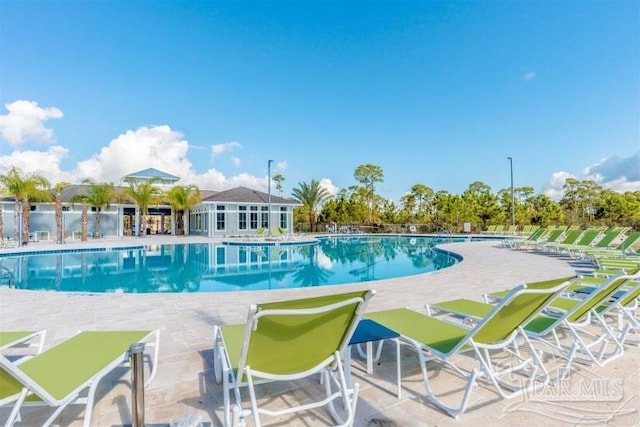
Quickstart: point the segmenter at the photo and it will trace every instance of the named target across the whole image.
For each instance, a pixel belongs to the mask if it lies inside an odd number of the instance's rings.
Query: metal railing
[[[2,281],[6,278],[8,278],[8,282],[7,284],[11,289],[14,277],[13,275],[13,271],[9,269],[9,268],[5,266],[0,264],[0,272],[4,272],[0,275],[0,281]]]
[[[132,403],[131,402],[132,414],[132,427],[144,427],[144,415],[145,410],[144,397],[144,368],[143,363],[145,343],[137,343],[131,345],[128,352],[130,361],[131,369]]]

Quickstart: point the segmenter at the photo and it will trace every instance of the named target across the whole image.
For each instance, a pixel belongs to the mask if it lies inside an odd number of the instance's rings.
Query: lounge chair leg
[[[246,421],[242,415],[242,410],[238,405],[234,405],[232,412],[233,412],[232,422],[232,426],[235,427],[242,427],[246,426]],[[259,423],[255,425],[259,425]]]
[[[247,383],[249,391],[251,407],[251,413],[253,416],[254,422],[256,427],[260,427],[261,426],[258,409],[257,401],[255,393],[255,389],[252,375],[250,367],[246,366],[245,368],[245,372],[247,379]],[[241,420],[239,421],[243,424],[237,424],[240,426],[246,425],[246,420],[242,413],[242,409],[240,406],[240,402],[239,400],[234,408],[234,419],[236,415],[235,411],[240,409]]]
[[[88,392],[86,406],[85,405],[84,427],[90,427],[93,408],[95,393],[97,386],[98,382],[93,382],[90,387]]]
[[[325,390],[328,408],[335,421],[341,426],[349,426],[353,425],[355,417],[355,408],[357,401],[357,397],[359,393],[359,384],[354,382],[353,388],[349,388],[343,367],[343,363],[336,353],[336,367],[337,375],[333,372],[329,371],[330,368],[325,368],[323,377],[325,384]],[[348,412],[346,421],[336,410],[333,401],[335,397],[332,398],[332,392],[330,384],[332,381],[336,381],[336,387],[342,391],[342,407]]]
[[[16,420],[20,421],[20,409],[25,398],[26,398],[28,391],[25,387],[21,392],[17,401],[15,402],[11,412],[5,424],[5,427],[12,427]]]
[[[62,411],[62,410],[66,408],[66,406],[59,406],[45,422],[43,425],[43,427],[47,427],[51,425],[51,424],[59,415]]]
[[[430,382],[428,378],[427,365],[427,360],[421,350],[417,348],[424,382],[428,401],[429,401],[441,409],[454,418],[456,418],[465,411],[467,405],[473,388],[476,384],[476,379],[480,372],[474,369],[471,373],[467,375],[467,385],[466,383],[464,394],[459,407],[457,409],[451,407],[435,396],[430,386]]]

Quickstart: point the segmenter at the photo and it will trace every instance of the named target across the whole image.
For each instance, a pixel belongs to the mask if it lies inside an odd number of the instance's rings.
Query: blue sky
[[[356,166],[370,162],[383,168],[385,181],[377,185],[377,193],[396,201],[416,183],[461,194],[472,182],[483,181],[495,192],[510,186],[509,155],[513,158],[514,184],[556,196],[567,176],[593,180],[619,191],[640,191],[640,1],[407,1],[301,2],[5,1],[0,1],[0,174],[12,165],[44,175],[52,181],[79,182],[86,177],[118,183],[124,174],[151,167],[182,177],[185,184],[196,183],[200,188],[219,190],[241,185],[267,190],[267,160],[274,159],[272,174],[283,173],[285,196],[299,183],[320,180],[334,191],[356,184],[353,174]]]

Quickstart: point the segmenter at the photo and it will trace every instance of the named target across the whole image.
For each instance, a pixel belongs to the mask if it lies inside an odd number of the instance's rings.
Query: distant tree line
[[[332,196],[315,179],[308,183],[299,183],[292,193],[293,198],[303,205],[294,210],[294,223],[300,231],[324,231],[334,225],[356,225],[365,226],[365,230],[385,232],[398,232],[411,225],[421,232],[436,232],[444,230],[454,233],[462,232],[465,223],[470,223],[474,232],[485,230],[490,225],[511,225],[512,206],[511,187],[493,193],[491,187],[479,181],[473,183],[461,194],[452,194],[446,191],[437,191],[422,183],[417,183],[400,199],[400,205],[377,194],[376,184],[384,182],[384,174],[381,166],[366,164],[357,167],[354,173],[356,184]],[[626,226],[640,231],[640,191],[620,193],[603,187],[591,180],[581,180],[567,178],[563,187],[563,195],[558,202],[543,194],[534,194],[533,187],[514,187],[514,221],[517,226],[532,225],[546,226],[555,225],[577,225],[584,228],[592,226]]]
[[[402,232],[412,225],[419,232],[439,232],[445,230],[454,233],[462,232],[465,223],[470,223],[474,232],[485,230],[490,225],[511,225],[512,201],[510,188],[501,189],[495,195],[487,184],[478,181],[473,183],[460,195],[433,189],[425,184],[417,183],[400,199],[400,205],[377,194],[375,185],[385,181],[382,167],[372,164],[358,165],[354,172],[355,184],[333,196],[316,180],[298,183],[291,196],[302,205],[294,210],[294,223],[297,231],[325,231],[327,226],[356,225],[366,227],[365,231]],[[577,225],[584,228],[592,226],[626,226],[640,231],[640,190],[620,193],[604,188],[593,181],[568,178],[563,187],[563,197],[557,202],[543,194],[535,195],[532,187],[514,187],[514,204],[515,224],[520,227],[527,225]],[[198,186],[175,186],[164,193],[153,179],[143,183],[129,182],[127,188],[117,189],[113,183],[98,182],[88,179],[83,181],[87,188],[85,194],[75,195],[70,202],[82,204],[82,241],[87,239],[87,209],[96,209],[94,233],[100,235],[100,211],[116,201],[131,200],[141,212],[138,231],[142,236],[149,207],[166,200],[174,209],[177,234],[184,235],[184,214],[201,200]],[[13,167],[5,174],[0,174],[0,196],[12,196],[15,202],[15,224],[20,210],[23,220],[21,233],[23,242],[28,242],[30,202],[55,202],[56,226],[56,242],[62,242],[62,191],[70,183],[58,182],[52,188],[48,180],[36,174],[24,174],[20,169]],[[278,191],[282,194],[283,174],[273,176]],[[0,204],[0,237],[3,233],[2,208]],[[17,240],[17,228],[13,235]]]

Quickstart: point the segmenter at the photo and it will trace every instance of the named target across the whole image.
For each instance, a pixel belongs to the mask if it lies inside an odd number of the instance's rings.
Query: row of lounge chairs
[[[280,227],[275,227],[270,230],[265,227],[261,227],[256,230],[254,235],[250,237],[250,240],[261,241],[267,239],[271,239],[282,240],[286,238],[287,234],[286,230]]]
[[[7,238],[9,239],[0,239],[0,248],[17,248],[18,246],[18,241],[13,239]]]
[[[370,322],[387,331],[398,342],[413,348],[421,366],[427,400],[451,416],[457,417],[466,410],[473,390],[480,385],[492,386],[502,398],[511,398],[532,392],[566,377],[575,362],[602,366],[622,356],[633,334],[640,334],[640,326],[636,312],[640,288],[640,273],[621,274],[599,282],[584,283],[579,277],[566,277],[520,285],[488,295],[482,301],[466,299],[428,304],[425,313],[405,308],[368,312],[364,309],[375,291],[363,291],[263,304],[251,308],[246,324],[216,326],[214,333],[214,366],[216,381],[223,383],[224,425],[242,425],[250,419],[258,426],[262,415],[277,416],[327,405],[337,425],[353,425],[359,386],[350,382],[348,369],[350,346],[368,339],[354,339],[354,334],[364,322]],[[256,386],[266,382],[298,380],[321,374],[322,394],[316,401],[276,409],[265,407],[270,399],[260,399]],[[466,384],[461,400],[455,404],[448,403],[432,389],[427,368],[433,363],[442,365],[463,378]],[[564,360],[555,375],[547,364],[546,357],[533,343],[543,343],[546,351]],[[461,366],[457,356],[463,353],[473,355],[473,366]],[[398,385],[401,381],[400,362],[398,348]],[[497,352],[502,353],[497,362],[493,356]],[[514,363],[505,363],[505,354]],[[245,388],[250,398],[243,399]]]
[[[595,268],[594,276],[607,277],[640,269],[640,253],[638,249],[640,245],[640,231],[631,231],[626,228],[614,227],[608,230],[595,228],[582,231],[568,229],[561,232],[555,237],[559,230],[548,231],[546,241],[543,237],[537,240],[531,239],[504,241],[506,246],[518,249],[527,249],[550,255],[556,255],[567,256],[577,260],[589,263]],[[576,243],[570,243],[571,239],[576,239],[575,233],[582,233]],[[564,236],[563,241],[559,236]]]
[[[515,235],[528,235],[536,231],[540,227],[536,225],[524,225],[520,227],[516,225],[489,225],[483,233],[490,234]]]
[[[637,250],[640,246],[640,231],[632,231],[624,227],[613,227],[606,229],[599,227],[592,227],[585,230],[572,227],[550,227],[538,229],[525,238],[517,239],[503,239],[503,246],[521,250],[533,250],[553,254],[562,254],[577,258],[592,258],[598,256],[620,257],[640,255]]]
[[[485,385],[494,388],[501,397],[507,399],[533,392],[565,377],[575,362],[601,366],[623,356],[626,346],[639,344],[631,339],[640,333],[637,311],[640,292],[640,269],[620,269],[614,275],[593,277],[591,281],[581,277],[565,277],[518,285],[506,290],[501,289],[477,299],[462,299],[426,304],[424,313],[405,308],[369,312],[365,309],[376,291],[366,290],[260,304],[251,306],[245,324],[214,325],[214,377],[222,386],[225,425],[244,425],[250,418],[257,427],[263,416],[279,416],[326,406],[337,425],[353,425],[360,386],[351,382],[348,366],[352,344],[393,337],[398,344],[397,366],[399,394],[401,378],[400,344],[413,348],[420,364],[428,402],[455,418],[466,411],[474,388]],[[52,423],[64,408],[77,402],[85,405],[84,426],[90,425],[93,399],[98,381],[124,362],[131,343],[146,342],[154,351],[148,357],[150,374],[145,385],[154,379],[160,335],[157,331],[85,331],[43,351],[44,332],[0,332],[0,406],[12,406],[7,426],[20,417],[20,408],[30,405],[45,405],[56,409],[45,425]],[[319,387],[321,393],[304,393],[306,397],[320,397],[278,409],[269,406],[270,399],[261,399],[258,390],[260,384],[315,379],[319,374],[320,381],[304,381],[305,386]],[[442,391],[432,389],[428,369],[433,364],[448,368],[444,373],[458,375],[466,382],[461,400],[452,405]],[[366,337],[366,331],[358,333],[365,323],[390,331],[391,335]],[[18,349],[25,344],[33,344],[33,352],[13,358],[4,352],[8,349]],[[548,362],[556,356],[561,357],[562,365],[555,374]],[[460,354],[471,355],[471,366],[461,363]],[[277,387],[267,391],[270,397]]]

